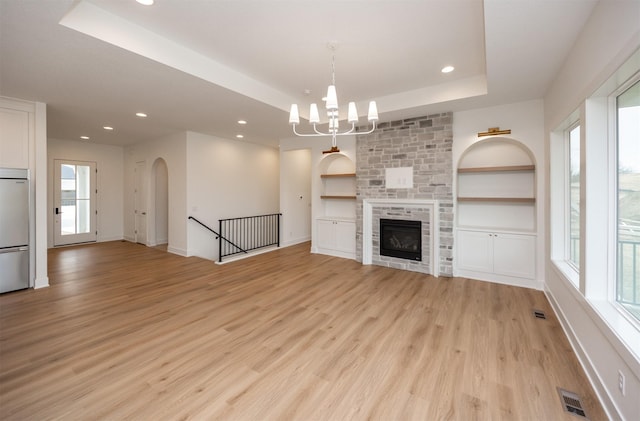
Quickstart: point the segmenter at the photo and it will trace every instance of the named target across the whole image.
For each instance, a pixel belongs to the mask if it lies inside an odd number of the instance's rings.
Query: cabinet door
[[[29,138],[30,132],[29,113],[25,111],[15,110],[4,108],[0,108],[0,167],[15,168],[29,168]]]
[[[355,231],[355,222],[340,221],[336,221],[335,226],[335,235],[336,249],[345,252],[354,253],[356,248]]]
[[[458,267],[461,269],[484,272],[493,272],[493,257],[492,234],[484,232],[458,230],[457,253]]]
[[[327,249],[334,249],[336,246],[336,241],[335,226],[334,221],[328,220],[317,220],[317,247]]]
[[[494,269],[495,273],[511,276],[533,279],[535,278],[535,236],[512,234],[502,234],[501,233],[493,235],[494,254]]]

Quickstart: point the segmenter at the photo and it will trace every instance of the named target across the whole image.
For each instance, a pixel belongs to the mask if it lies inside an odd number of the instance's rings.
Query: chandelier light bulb
[[[374,122],[378,120],[378,116],[377,105],[375,101],[370,101],[369,105],[368,116],[368,121],[373,122]]]
[[[312,103],[310,106],[309,123],[314,124],[319,123],[320,121],[318,108],[316,103]]]
[[[338,105],[336,89],[334,85],[329,85],[327,92],[326,109],[329,110],[336,110],[338,109]]]
[[[356,106],[355,102],[349,102],[348,107],[348,122],[351,123],[357,123],[358,119],[358,115]]]
[[[291,106],[289,119],[289,123],[292,124],[299,124],[299,113],[297,104],[292,104]]]

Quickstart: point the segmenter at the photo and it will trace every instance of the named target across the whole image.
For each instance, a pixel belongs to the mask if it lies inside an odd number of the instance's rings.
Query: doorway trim
[[[53,185],[53,220],[53,243],[54,247],[83,243],[97,242],[97,163],[94,161],[83,161],[67,159],[53,159],[54,166],[53,173],[54,178]],[[86,198],[78,199],[77,173],[74,171],[75,180],[74,183],[74,199],[63,198],[62,189],[62,165],[78,167],[89,167],[89,172],[88,201],[89,199],[88,219],[89,225],[88,230],[80,233],[75,233],[62,234],[64,220],[62,216],[65,212],[71,212],[71,209],[64,210],[63,208],[72,206],[64,205],[63,200],[74,200],[74,213],[78,213],[78,200],[86,200]],[[74,231],[77,231],[77,218],[74,218]]]

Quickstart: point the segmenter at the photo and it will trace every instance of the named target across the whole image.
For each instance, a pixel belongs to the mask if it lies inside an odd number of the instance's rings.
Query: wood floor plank
[[[120,241],[49,250],[49,288],[0,295],[0,418],[4,420],[92,419],[239,420],[576,420],[561,409],[557,386],[580,394],[591,420],[607,419],[543,293],[538,291],[459,278],[436,278],[422,274],[360,264],[351,260],[309,254],[309,244],[301,244],[220,266],[196,257],[185,258],[135,244]],[[535,308],[546,312],[547,320],[535,319],[531,312]]]

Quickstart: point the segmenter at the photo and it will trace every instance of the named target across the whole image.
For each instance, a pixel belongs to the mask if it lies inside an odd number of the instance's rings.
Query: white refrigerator
[[[29,274],[29,171],[25,169],[8,169],[0,168],[0,293],[28,288],[30,283]]]

